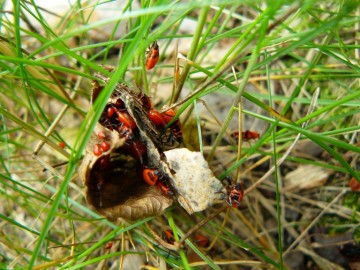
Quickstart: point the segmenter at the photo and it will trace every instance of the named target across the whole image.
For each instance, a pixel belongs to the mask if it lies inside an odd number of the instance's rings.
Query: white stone
[[[225,200],[226,196],[226,191],[220,180],[215,177],[209,167],[207,162],[200,152],[192,152],[186,148],[179,148],[163,152],[166,156],[170,168],[176,172],[170,180],[172,185],[178,193],[178,197],[177,198],[181,206],[191,214],[193,212],[203,211],[213,204],[218,203]]]

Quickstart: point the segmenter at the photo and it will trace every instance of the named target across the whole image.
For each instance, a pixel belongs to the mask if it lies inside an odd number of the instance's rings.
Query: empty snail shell
[[[121,151],[122,147],[126,142],[127,138],[119,136],[119,131],[115,128],[108,128],[112,126],[109,120],[104,120],[97,123],[92,136],[87,146],[84,158],[79,170],[79,174],[85,186],[85,192],[88,203],[98,212],[110,220],[114,220],[121,219],[131,221],[151,216],[160,215],[164,213],[165,209],[172,205],[173,199],[163,193],[155,186],[150,186],[143,181],[141,174],[137,173],[139,169],[139,162],[129,155],[125,154]],[[119,103],[118,98],[127,103],[136,104],[130,109],[139,111],[136,120],[143,117],[146,119],[146,114],[141,109],[141,105],[136,99],[136,93],[132,92],[130,88],[122,84],[118,84],[114,92],[108,101],[108,105]],[[153,152],[157,152],[154,145],[148,146],[148,142],[154,142],[141,130],[141,139],[147,147],[148,156],[159,158],[159,154],[153,154]],[[97,81],[93,82],[92,102],[94,102],[103,88]],[[101,144],[103,138],[110,147],[100,154],[97,151],[94,155],[94,146]],[[110,123],[107,128],[103,123]],[[152,132],[157,133],[156,128]],[[106,118],[106,113],[102,115]]]

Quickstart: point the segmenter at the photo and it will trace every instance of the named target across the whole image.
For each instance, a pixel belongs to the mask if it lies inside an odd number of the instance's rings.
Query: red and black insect
[[[173,109],[169,109],[165,111],[161,114],[163,118],[163,119],[167,125],[174,117],[175,117],[176,113]],[[172,124],[175,125],[175,123],[179,120],[177,120]]]
[[[157,62],[158,62],[159,58],[159,47],[156,41],[154,42],[153,42],[151,46],[147,52],[147,56],[145,66],[147,70],[149,70],[153,69]]]
[[[94,148],[93,149],[93,154],[96,156],[100,156],[103,152],[102,148],[101,148],[100,144],[95,144]]]
[[[208,238],[200,234],[195,234],[195,243],[199,246],[205,248],[207,248],[208,247],[210,242]]]
[[[107,142],[104,141],[100,143],[100,145],[101,149],[105,152],[109,150],[110,148],[110,144]]]
[[[244,141],[248,141],[254,139],[256,139],[260,137],[260,134],[254,131],[246,130],[247,131],[242,131],[242,140]],[[231,136],[237,140],[239,140],[239,133],[238,131],[234,131],[231,135],[233,135]]]
[[[234,185],[230,185],[226,188],[227,190],[228,198],[226,202],[232,207],[234,208],[238,208],[243,198],[243,193],[244,193],[242,185],[243,184],[237,183]]]
[[[160,174],[159,170],[152,168],[143,168],[142,175],[143,173],[143,178],[146,183],[152,186],[156,184],[157,182],[161,177],[161,172]]]
[[[107,250],[110,250],[113,246],[113,242],[109,242],[105,245],[105,249]]]
[[[134,120],[130,115],[130,114],[125,111],[116,110],[117,119],[119,122],[117,129],[121,138],[124,137],[129,140],[134,138],[134,132],[137,127],[137,126]]]
[[[151,109],[150,111],[149,109],[148,115],[149,119],[153,122],[155,126],[163,128],[165,128],[165,124],[166,125],[164,120],[162,114],[161,114],[157,111],[153,109]]]
[[[99,131],[101,132],[98,132],[97,137],[98,135],[98,139],[102,141],[106,139],[106,136],[104,132],[103,131]]]
[[[158,189],[159,189],[166,195],[170,197],[174,196],[175,195],[170,186],[161,181],[158,181],[157,184]]]
[[[158,189],[162,191],[166,196],[170,196],[170,197],[174,196],[174,192],[173,191],[168,183],[168,180],[163,173],[161,173],[158,169],[154,168],[151,168],[143,167],[142,174],[144,181],[148,184],[152,186],[156,184]]]
[[[119,109],[124,109],[125,107],[125,105],[123,101],[121,100],[123,99],[118,98],[115,103],[115,106]]]
[[[115,115],[116,109],[114,107],[110,106],[107,110],[107,115],[110,119],[111,118]]]
[[[174,140],[176,140],[181,143],[182,141],[182,127],[180,122],[178,118],[170,127],[172,132],[172,136],[175,138],[169,138]],[[161,114],[165,123],[166,124],[170,123],[174,117],[175,117],[176,113],[173,109],[169,109]]]
[[[130,114],[126,112],[122,112],[119,110],[116,111],[118,121],[124,125],[125,126],[131,129],[131,130],[135,130],[137,126],[136,125],[135,121],[133,119],[130,115]]]
[[[352,177],[349,182],[350,189],[353,191],[360,191],[360,183],[356,181],[358,180],[355,179],[355,177]]]
[[[117,128],[119,135],[120,138],[126,138],[128,140],[134,140],[135,136],[133,130],[130,128],[122,124],[119,124]]]
[[[140,92],[137,97],[138,97],[138,98],[141,102],[143,106],[143,108],[147,109],[148,110],[152,109],[152,106],[150,98],[145,94],[141,92]]]
[[[164,230],[163,233],[163,239],[167,241],[166,242],[170,244],[174,244],[175,240],[175,238],[172,230],[168,229],[166,230]]]
[[[66,145],[67,144],[63,141],[60,141],[58,144],[60,148],[64,149]]]

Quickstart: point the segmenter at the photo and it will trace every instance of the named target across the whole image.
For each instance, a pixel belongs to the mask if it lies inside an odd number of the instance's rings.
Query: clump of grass
[[[55,14],[56,21],[45,18],[49,11],[28,2],[17,2],[14,7],[2,7],[0,44],[1,84],[1,159],[2,167],[0,181],[3,200],[1,208],[1,268],[75,269],[80,268],[107,268],[107,262],[120,267],[128,264],[128,258],[138,258],[144,264],[188,269],[206,265],[213,269],[258,267],[279,269],[315,265],[319,268],[346,266],[347,262],[334,260],[324,255],[315,246],[330,249],[344,243],[358,241],[359,194],[348,191],[347,182],[353,176],[359,181],[359,101],[358,4],[355,0],[344,3],[308,1],[293,3],[274,1],[268,6],[264,1],[240,3],[236,1],[206,2],[141,1],[140,7],[129,1],[112,17],[97,19],[98,10],[109,3],[79,2]],[[156,241],[152,231],[160,235],[166,229],[172,229],[176,241],[195,225],[217,211],[222,206],[215,206],[189,217],[179,206],[171,207],[164,216],[144,219],[131,224],[117,224],[107,221],[88,208],[77,173],[83,151],[113,89],[119,81],[144,90],[158,106],[175,104],[184,126],[184,136],[187,147],[203,152],[220,181],[228,175],[245,184],[246,195],[240,209],[226,209],[194,233],[209,237],[210,247],[201,247],[192,234],[178,252],[169,251]],[[308,189],[295,188],[287,191],[284,180],[290,171],[303,168],[308,164],[325,171],[327,183]],[[107,74],[111,79],[93,107],[89,107],[91,80],[95,71]],[[161,59],[155,69],[149,72],[145,70],[144,61],[146,48],[157,39],[160,45]],[[262,135],[258,140],[236,144],[229,134],[236,129],[255,130]],[[320,232],[329,236],[335,232],[343,236],[335,243],[314,242]],[[101,64],[112,64],[117,67],[112,75],[107,72]],[[184,30],[184,24],[194,22],[192,30]],[[274,173],[258,182],[274,166]],[[320,89],[320,97],[314,98],[316,89]],[[308,181],[308,171],[304,171],[304,181]],[[111,240],[113,248],[104,247]],[[174,66],[180,62],[179,74]],[[295,254],[299,261],[291,260]],[[59,142],[66,142],[63,149]],[[307,112],[312,101],[312,110]]]

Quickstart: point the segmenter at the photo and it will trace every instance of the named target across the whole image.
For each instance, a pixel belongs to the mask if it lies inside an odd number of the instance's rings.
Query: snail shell
[[[94,133],[89,142],[86,149],[85,156],[79,169],[79,174],[85,186],[85,192],[88,203],[98,212],[110,220],[114,220],[121,219],[131,221],[151,216],[160,215],[164,213],[165,209],[172,205],[173,199],[163,194],[161,190],[154,186],[150,186],[142,180],[141,169],[137,161],[130,156],[125,154],[121,151],[121,147],[125,144],[126,139],[120,137],[116,129],[110,130],[98,122],[94,130]],[[146,114],[141,109],[141,105],[136,99],[136,94],[128,86],[121,84],[117,84],[115,91],[109,99],[107,104],[114,104],[119,97],[127,104],[137,104],[131,109],[139,111],[138,116],[135,120],[138,124],[138,119],[142,117],[148,120]],[[94,145],[101,143],[97,135],[102,131],[106,138],[106,142],[110,144],[110,149],[97,156],[94,153]],[[142,140],[146,145],[147,151],[147,155],[153,157],[155,151],[157,160],[160,156],[154,145],[151,146],[147,143],[154,140],[147,138],[143,131],[140,130]],[[93,81],[92,103],[96,99],[103,87],[97,82]],[[158,131],[153,127],[153,133]],[[133,112],[128,112],[133,116]]]

